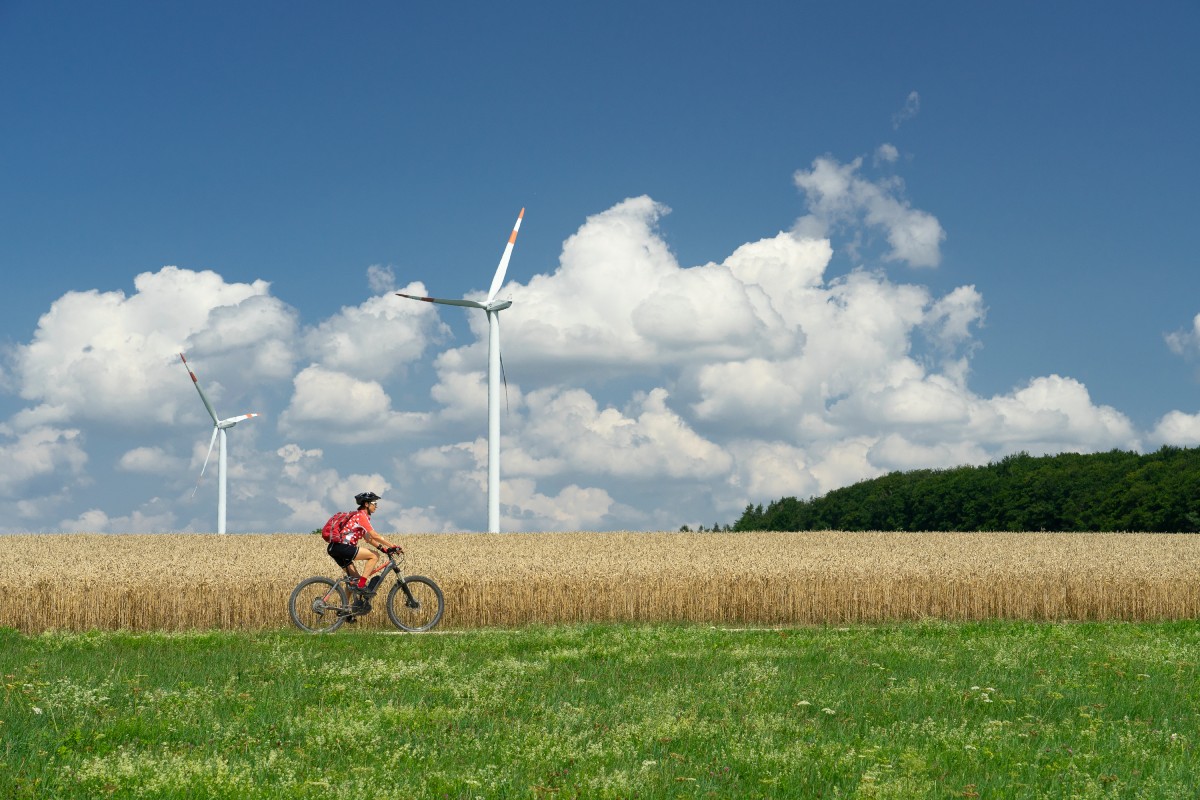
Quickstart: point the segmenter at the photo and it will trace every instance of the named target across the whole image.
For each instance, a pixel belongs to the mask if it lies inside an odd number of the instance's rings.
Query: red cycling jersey
[[[364,510],[360,509],[352,514],[341,529],[340,536],[340,542],[356,546],[361,538],[374,533],[370,520],[370,515]]]

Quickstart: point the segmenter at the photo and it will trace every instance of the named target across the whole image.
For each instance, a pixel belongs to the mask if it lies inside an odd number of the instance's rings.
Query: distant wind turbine
[[[493,278],[487,298],[484,303],[467,300],[443,299],[398,293],[401,297],[427,302],[481,309],[486,312],[489,323],[489,361],[488,408],[489,412],[488,467],[488,531],[494,533],[499,533],[499,507],[500,458],[499,453],[500,425],[499,406],[501,371],[499,312],[511,306],[511,300],[496,301],[496,296],[503,283],[525,209],[522,207]]]
[[[218,498],[217,533],[222,534],[226,533],[227,477],[227,453],[226,430],[247,419],[260,415],[256,413],[249,413],[223,420],[219,418],[211,402],[202,389],[195,374],[188,364],[184,355],[179,354],[214,424],[210,447],[200,474],[202,479],[212,453],[213,446],[219,438],[218,476]]]

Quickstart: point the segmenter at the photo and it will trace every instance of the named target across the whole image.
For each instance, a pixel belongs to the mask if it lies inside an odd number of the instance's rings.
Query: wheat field
[[[932,533],[623,533],[387,534],[409,551],[405,573],[432,576],[445,590],[446,613],[440,629],[589,621],[674,621],[731,625],[833,624],[921,619],[1156,620],[1200,617],[1200,536],[1160,534]],[[0,563],[0,625],[28,633],[50,630],[125,629],[129,630],[256,629],[288,627],[287,599],[296,582],[313,574],[337,575],[319,537],[309,534],[137,534],[48,534],[10,537],[9,557]],[[377,611],[363,620],[365,627],[387,627],[386,614],[377,600]]]

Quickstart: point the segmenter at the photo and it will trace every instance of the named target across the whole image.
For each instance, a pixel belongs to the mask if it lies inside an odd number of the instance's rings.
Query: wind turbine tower
[[[226,533],[227,481],[227,440],[226,431],[240,422],[260,415],[256,413],[249,413],[222,420],[218,416],[211,402],[201,387],[195,374],[187,362],[184,354],[180,352],[180,357],[192,380],[206,409],[213,421],[213,431],[209,450],[200,474],[202,478],[212,453],[213,448],[219,439],[218,462],[218,492],[217,533],[222,534]]]
[[[525,211],[522,207],[493,278],[487,298],[483,303],[467,300],[443,299],[396,293],[403,297],[426,302],[482,309],[487,315],[489,325],[488,372],[488,532],[499,533],[500,435],[500,391],[501,369],[499,312],[511,306],[511,300],[495,300],[502,285]]]

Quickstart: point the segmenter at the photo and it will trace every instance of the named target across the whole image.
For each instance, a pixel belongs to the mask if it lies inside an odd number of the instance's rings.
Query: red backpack
[[[338,512],[333,515],[325,524],[321,532],[322,538],[327,542],[337,543],[341,541],[343,531],[354,512]]]

